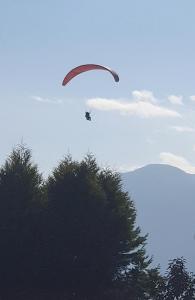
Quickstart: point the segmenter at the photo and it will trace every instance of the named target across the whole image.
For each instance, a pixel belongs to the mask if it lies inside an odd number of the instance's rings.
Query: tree
[[[37,243],[36,242],[39,234],[38,229],[38,222],[41,204],[41,192],[42,178],[38,171],[37,166],[31,162],[31,152],[22,145],[15,148],[0,170],[0,250],[0,283],[3,287],[8,286],[12,286],[25,285],[26,282],[30,283],[36,275],[33,275],[33,270],[35,261],[33,256],[36,252]]]
[[[188,272],[185,265],[186,264],[186,260],[182,257],[181,258],[177,258],[170,261],[168,268],[167,275],[166,291],[166,295],[165,299],[170,300],[175,300],[173,299],[180,300],[178,299],[185,300],[191,300],[195,299],[195,278],[193,274]]]
[[[161,299],[157,297],[156,289],[160,287],[161,279],[157,269],[148,269],[151,261],[146,255],[145,246],[147,236],[141,236],[140,228],[136,226],[136,212],[134,203],[123,190],[120,175],[108,169],[101,169],[93,156],[88,155],[81,162],[75,161],[69,156],[63,160],[44,183],[36,165],[32,162],[31,151],[23,146],[15,148],[0,170],[0,285],[4,290],[17,288],[18,292],[27,293],[40,287],[49,289],[51,291],[57,288],[57,294],[66,293],[68,299],[85,299],[89,294],[91,299],[130,299],[134,300]],[[11,295],[11,299],[18,297]]]
[[[165,288],[166,280],[160,273],[160,269],[158,266],[157,268],[149,269],[147,272],[147,276],[145,288],[147,297],[147,299],[154,300],[164,300],[165,292],[164,293]]]
[[[119,290],[123,290],[122,300],[128,299],[135,300],[164,300],[164,286],[165,282],[164,278],[160,275],[159,267],[154,268],[150,268],[146,267],[142,268],[134,267],[135,268],[129,270],[124,277],[122,281],[118,284]]]
[[[53,270],[47,274],[47,279],[57,286],[64,286],[76,293],[81,292],[85,293],[103,290],[105,287],[109,287],[116,281],[125,276],[125,272],[132,270],[136,268],[141,269],[147,268],[150,263],[145,253],[145,246],[146,236],[141,236],[139,228],[135,226],[136,216],[136,210],[133,202],[129,197],[127,193],[123,191],[120,176],[107,169],[101,170],[93,156],[88,155],[81,162],[73,161],[70,156],[66,157],[53,172],[52,176],[50,176],[47,183],[48,203],[47,213],[48,213],[47,229],[49,240],[44,244],[49,245],[47,255],[48,269]]]

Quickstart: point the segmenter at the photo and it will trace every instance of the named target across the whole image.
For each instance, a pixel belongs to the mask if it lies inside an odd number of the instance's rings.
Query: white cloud
[[[187,132],[192,132],[190,133],[195,132],[195,128],[184,126],[171,126],[171,128],[178,132],[182,133]]]
[[[195,95],[191,95],[190,98],[191,101],[195,101]]]
[[[181,116],[177,111],[165,108],[161,106],[154,104],[150,102],[138,100],[131,102],[124,101],[112,99],[96,98],[91,99],[87,100],[87,105],[91,108],[104,111],[117,111],[122,114],[129,115],[134,115],[140,117],[146,118],[163,117],[181,117]]]
[[[169,94],[168,99],[172,104],[182,105],[183,103],[183,96],[171,95],[170,96]]]
[[[32,96],[31,98],[36,101],[44,103],[60,104],[62,103],[62,100],[60,99],[53,99],[45,98],[38,96]]]
[[[195,174],[195,166],[192,166],[189,161],[185,158],[181,156],[179,156],[169,152],[163,152],[161,153],[160,154],[160,158],[162,163],[171,165],[172,166],[176,167],[186,172],[191,174]]]
[[[117,172],[122,173],[131,172],[144,166],[142,165],[143,166],[139,165],[130,165],[126,164],[128,165],[121,165],[118,167],[115,166],[114,168]]]
[[[153,103],[157,103],[157,99],[156,99],[151,91],[144,90],[138,91],[140,90],[136,90],[132,92],[132,97],[133,95],[134,100],[138,101],[149,102]]]

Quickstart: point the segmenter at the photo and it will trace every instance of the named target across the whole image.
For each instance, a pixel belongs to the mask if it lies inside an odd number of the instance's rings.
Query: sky
[[[68,153],[75,159],[80,160],[89,152],[94,154],[101,166],[108,166],[117,171],[128,171],[152,163],[165,163],[176,166],[190,173],[195,173],[195,89],[194,78],[195,62],[194,58],[195,48],[195,25],[194,20],[195,0],[166,0],[162,1],[150,0],[120,0],[101,0],[97,1],[83,0],[62,1],[40,0],[29,1],[23,0],[0,0],[0,139],[1,143],[0,164],[4,162],[14,147],[22,142],[32,150],[33,159],[46,177]],[[117,84],[109,73],[101,71],[92,71],[78,76],[66,86],[62,87],[62,80],[68,71],[78,65],[88,63],[102,64],[112,68],[119,74],[120,80]],[[92,122],[86,121],[84,116],[86,110],[91,110]]]

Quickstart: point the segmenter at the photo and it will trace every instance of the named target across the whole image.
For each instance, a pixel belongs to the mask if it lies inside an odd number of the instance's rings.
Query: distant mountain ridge
[[[129,192],[130,196],[134,200],[137,211],[137,223],[140,227],[143,234],[148,233],[148,243],[147,248],[149,255],[153,255],[155,265],[160,264],[163,271],[167,268],[168,261],[174,258],[184,256],[188,263],[189,270],[195,272],[195,241],[194,237],[195,231],[195,175],[186,173],[178,168],[162,164],[153,164],[138,169],[131,172],[122,173],[121,176],[125,190]]]

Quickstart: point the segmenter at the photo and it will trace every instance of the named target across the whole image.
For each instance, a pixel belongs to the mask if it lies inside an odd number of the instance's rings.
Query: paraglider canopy
[[[62,83],[63,87],[64,86],[72,79],[76,76],[80,74],[81,73],[88,71],[95,70],[102,70],[110,72],[113,77],[116,83],[117,82],[119,81],[119,77],[117,73],[113,70],[108,67],[102,66],[103,65],[89,64],[84,64],[86,65],[81,65],[74,68],[68,73],[67,74],[64,79]]]

